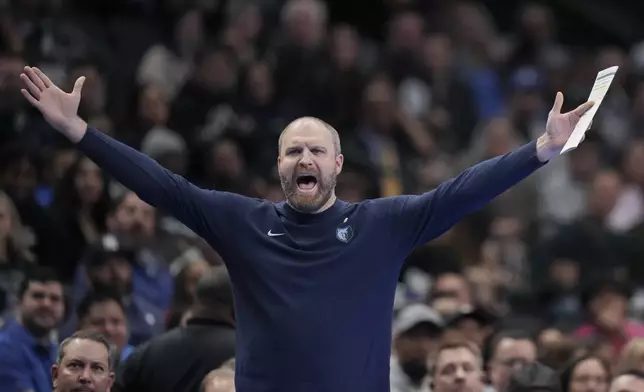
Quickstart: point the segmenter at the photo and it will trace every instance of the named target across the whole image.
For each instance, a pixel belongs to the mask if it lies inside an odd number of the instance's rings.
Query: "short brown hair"
[[[436,351],[432,363],[433,363],[431,371],[431,374],[434,374],[436,370],[436,365],[441,354],[445,351],[449,350],[464,349],[472,353],[476,357],[477,361],[482,368],[483,362],[482,353],[479,347],[474,343],[470,341],[461,339],[450,339],[442,342]]]
[[[72,335],[61,342],[58,348],[57,364],[60,365],[65,356],[65,349],[72,341],[77,340],[86,340],[101,344],[106,348],[108,355],[108,364],[110,371],[114,366],[114,353],[110,344],[107,338],[101,333],[90,330],[79,330]]]

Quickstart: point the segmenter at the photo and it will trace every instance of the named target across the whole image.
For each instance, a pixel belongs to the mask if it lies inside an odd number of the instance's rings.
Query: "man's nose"
[[[465,373],[464,369],[459,367],[456,371],[455,376],[456,381],[459,382],[460,382],[465,379]]]
[[[300,159],[299,164],[303,166],[309,166],[313,163],[312,159],[312,155],[310,151],[306,150],[304,150]]]
[[[83,371],[83,372],[80,373],[79,378],[79,382],[86,384],[91,382],[91,378],[92,374],[91,370],[89,366],[86,366]]]

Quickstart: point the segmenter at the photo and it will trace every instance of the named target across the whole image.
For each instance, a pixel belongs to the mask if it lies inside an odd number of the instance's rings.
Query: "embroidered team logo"
[[[352,227],[350,225],[347,225],[339,227],[336,230],[336,238],[341,241],[345,243],[347,243],[352,239],[354,235],[354,231]]]

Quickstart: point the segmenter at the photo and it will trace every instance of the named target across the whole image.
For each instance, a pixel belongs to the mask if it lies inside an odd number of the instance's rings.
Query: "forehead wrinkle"
[[[330,132],[332,144],[335,150],[336,155],[339,155],[341,152],[341,148],[339,136],[336,130],[332,126],[320,119],[315,117],[302,117],[293,121],[289,124],[285,128],[280,135],[278,145],[279,153],[281,154],[283,143],[283,139],[288,131],[294,128],[299,127],[320,127],[320,126]]]

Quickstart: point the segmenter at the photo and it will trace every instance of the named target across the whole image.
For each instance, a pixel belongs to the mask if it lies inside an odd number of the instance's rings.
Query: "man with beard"
[[[109,342],[102,334],[92,331],[80,331],[61,342],[56,363],[52,366],[51,371],[53,386],[53,392],[109,392],[114,380],[114,375],[112,363],[112,354]]]
[[[434,354],[439,345],[444,324],[440,315],[434,310],[424,304],[413,304],[402,309],[395,319],[393,327],[394,337],[394,355],[392,356],[390,377],[391,385],[391,392],[429,392],[422,383],[428,373],[429,360]]]
[[[544,133],[536,140],[508,154],[480,163],[428,193],[348,203],[335,198],[335,184],[344,162],[338,134],[331,126],[318,119],[308,117],[297,119],[287,126],[280,138],[277,165],[287,201],[279,203],[249,198],[234,194],[201,189],[165,169],[152,159],[88,126],[77,114],[84,78],[78,79],[71,94],[64,92],[37,68],[26,67],[21,77],[24,84],[23,95],[50,123],[107,172],[149,204],[170,213],[210,243],[221,255],[230,273],[234,288],[238,333],[237,337],[236,388],[241,392],[313,392],[320,391],[383,392],[389,390],[389,364],[394,296],[402,264],[411,251],[443,233],[465,216],[480,208],[559,154],[580,118],[592,105],[589,101],[571,112],[562,114],[563,95],[558,93]]]
[[[35,392],[51,392],[51,381],[50,370],[56,359],[56,345],[52,332],[59,325],[63,318],[65,306],[63,288],[62,284],[53,271],[41,267],[30,271],[22,283],[19,292],[20,297],[19,312],[15,320],[9,321],[0,332],[0,389],[4,391]]]

